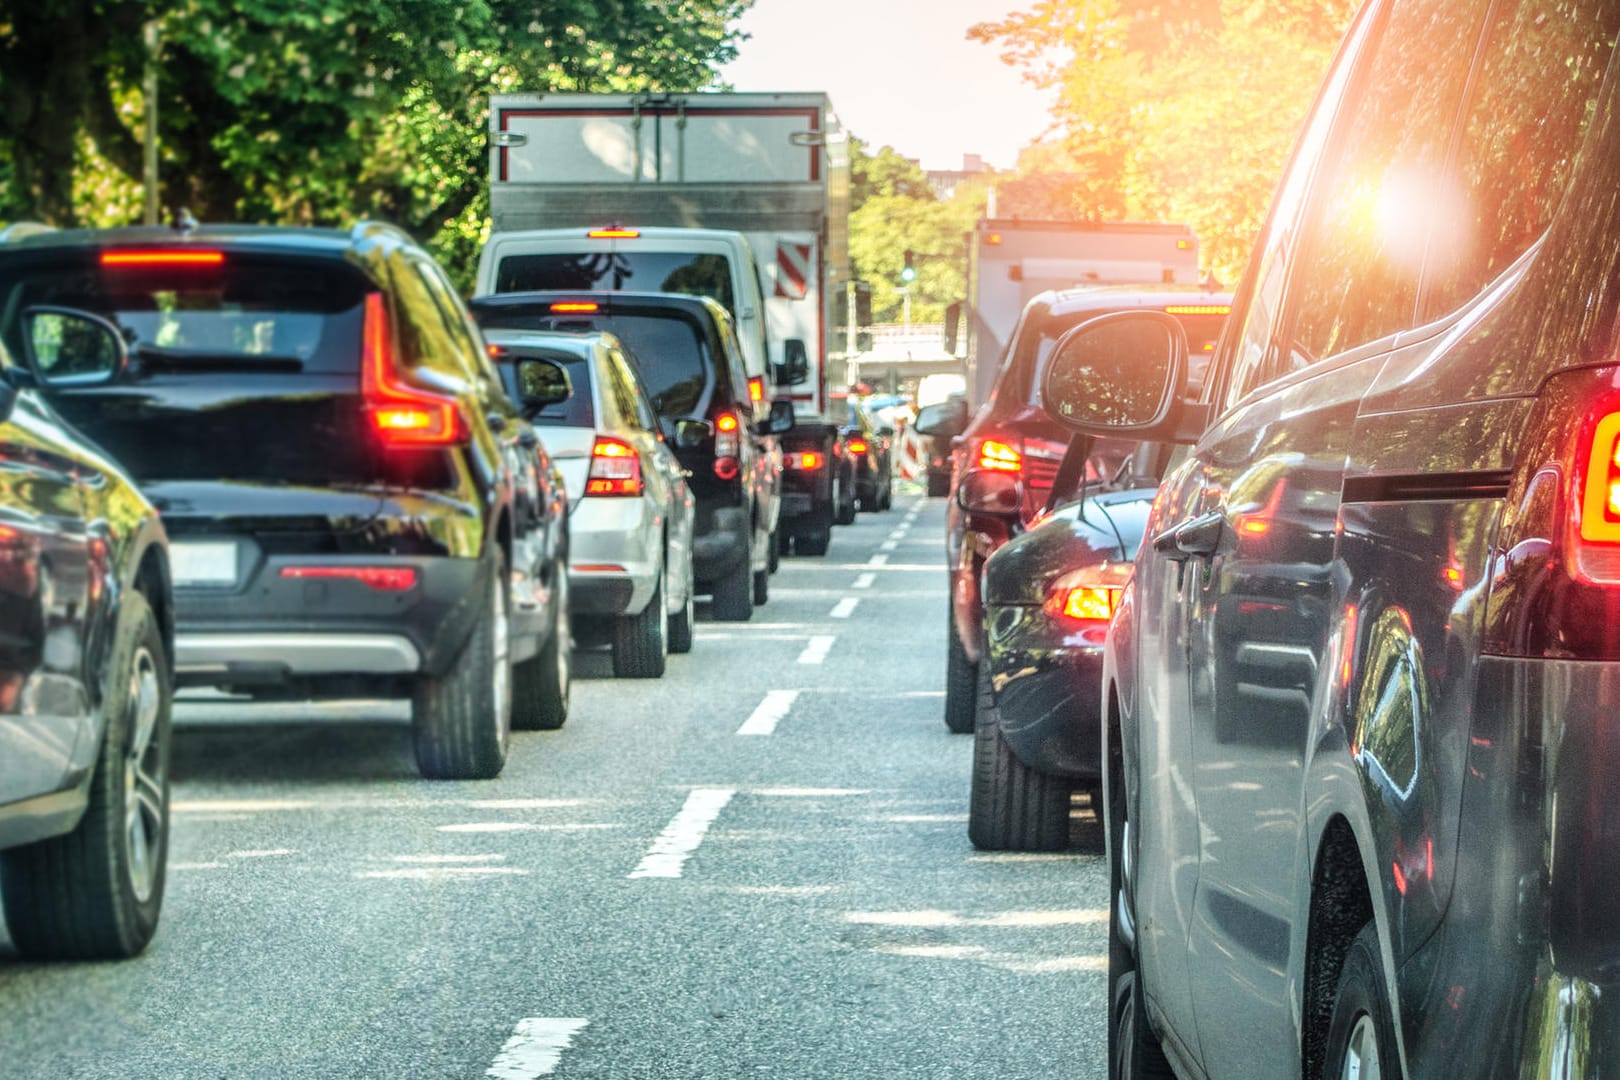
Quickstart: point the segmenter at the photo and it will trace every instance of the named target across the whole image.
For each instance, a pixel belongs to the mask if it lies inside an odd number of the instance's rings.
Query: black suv
[[[556,727],[566,715],[568,692],[564,494],[485,352],[480,334],[437,265],[403,233],[386,225],[362,224],[349,231],[243,227],[46,232],[0,246],[0,339],[14,353],[23,345],[30,313],[65,307],[95,313],[115,325],[128,344],[129,367],[110,383],[80,386],[58,377],[49,393],[56,409],[123,463],[161,514],[172,539],[178,681],[264,696],[410,695],[417,757],[424,776],[454,778],[495,777],[504,765],[511,727]]]
[[[472,312],[484,328],[614,333],[628,348],[696,501],[693,547],[694,574],[699,590],[711,593],[715,618],[732,621],[749,620],[754,606],[765,601],[772,549],[770,498],[777,481],[774,463],[756,436],[782,433],[792,427],[792,404],[782,399],[767,410],[752,398],[740,346],[730,316],[712,299],[683,295],[617,292],[560,292],[500,293],[472,300]],[[703,422],[706,433],[697,438],[678,436],[677,423],[683,419]]]

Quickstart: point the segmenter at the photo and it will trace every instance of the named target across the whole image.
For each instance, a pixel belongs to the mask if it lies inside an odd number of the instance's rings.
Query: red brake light
[[[729,433],[737,431],[739,426],[739,422],[736,416],[730,413],[722,413],[716,420],[716,430],[722,433]]]
[[[788,455],[788,463],[789,467],[801,470],[812,470],[820,468],[825,462],[823,455],[813,451],[805,451]]]
[[[632,445],[610,436],[598,436],[592,450],[592,457],[585,492],[586,496],[638,496],[643,488],[639,455]]]
[[[1020,450],[1006,443],[988,438],[981,443],[978,459],[978,468],[992,471],[1013,472],[1022,470],[1022,454]]]
[[[101,267],[112,268],[174,267],[218,266],[223,264],[224,253],[216,250],[121,250],[103,252],[100,257]]]
[[[355,580],[377,591],[406,591],[414,588],[417,582],[417,571],[411,567],[376,566],[322,565],[318,566],[301,565],[281,567],[279,577],[286,579],[340,579]]]
[[[869,448],[866,441],[858,439],[851,439],[848,444],[848,448],[852,454],[865,454]]]
[[[1170,305],[1164,309],[1167,314],[1176,315],[1203,315],[1226,316],[1231,314],[1231,305],[1207,304],[1205,305]]]
[[[735,479],[740,473],[740,422],[736,414],[726,411],[718,414],[714,419],[715,435],[714,453],[715,457],[713,468],[715,474],[719,479],[727,481]]]
[[[1596,417],[1591,424],[1591,434],[1585,449],[1584,461],[1577,459],[1579,498],[1577,505],[1578,537],[1572,545],[1572,567],[1581,578],[1597,583],[1620,583],[1620,411],[1608,411]]]
[[[451,399],[412,387],[400,381],[394,368],[392,339],[387,310],[381,293],[369,293],[365,300],[362,340],[362,391],[373,428],[387,447],[449,446],[462,442],[465,437],[465,425],[457,404]]]
[[[750,401],[758,403],[764,401],[764,381],[762,376],[755,376],[750,378],[748,384]]]
[[[553,313],[597,313],[601,307],[597,302],[578,301],[576,302],[558,302],[551,304],[549,310]]]
[[[637,238],[641,235],[638,230],[618,228],[604,228],[591,230],[587,233],[587,237],[593,239],[630,239]]]
[[[1044,607],[1050,616],[1076,622],[1106,625],[1117,612],[1132,568],[1130,563],[1100,563],[1081,567],[1058,578],[1051,586]]]

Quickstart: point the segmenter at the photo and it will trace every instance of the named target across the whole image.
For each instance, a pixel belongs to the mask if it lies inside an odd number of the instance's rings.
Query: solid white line
[[[772,690],[767,693],[765,697],[735,734],[740,736],[751,735],[771,735],[780,721],[785,718],[799,694],[799,690]]]
[[[679,878],[686,861],[698,847],[710,826],[735,793],[735,789],[719,788],[697,788],[692,790],[682,808],[653,843],[647,854],[630,874],[629,878]]]
[[[860,574],[853,584],[853,588],[858,589],[867,589],[871,587],[875,580],[876,574],[868,572]]]
[[[527,1080],[551,1074],[559,1063],[563,1053],[571,1046],[575,1036],[590,1023],[585,1018],[528,1018],[519,1021],[512,1036],[508,1039],[484,1075],[495,1080]]]
[[[859,602],[859,597],[847,597],[840,600],[830,611],[829,617],[837,619],[847,619],[853,614]]]
[[[875,554],[869,558],[867,565],[872,566],[883,566],[888,563],[888,554]]]
[[[817,635],[810,638],[805,648],[798,658],[798,664],[820,664],[825,660],[837,637],[830,635]]]
[[[897,541],[891,539],[885,541],[879,546],[879,550],[883,552],[892,552],[896,550],[897,546]]]

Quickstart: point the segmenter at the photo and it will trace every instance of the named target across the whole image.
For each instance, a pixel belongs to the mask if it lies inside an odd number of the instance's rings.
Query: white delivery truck
[[[674,95],[582,94],[495,94],[491,98],[490,169],[492,233],[479,263],[478,293],[555,288],[696,292],[712,296],[730,309],[745,341],[750,376],[760,376],[765,396],[788,397],[795,404],[796,428],[781,439],[784,462],[780,523],[781,542],[809,555],[825,553],[834,517],[836,422],[827,417],[827,358],[831,305],[849,278],[847,231],[849,189],[847,139],[824,94],[695,93]]]
[[[959,355],[959,340],[964,337],[968,404],[974,410],[985,401],[995,380],[1007,344],[1028,300],[1047,290],[1111,284],[1195,284],[1199,281],[1197,239],[1188,225],[1148,223],[1090,223],[982,218],[968,237],[967,293],[965,302],[946,311],[946,350]]]

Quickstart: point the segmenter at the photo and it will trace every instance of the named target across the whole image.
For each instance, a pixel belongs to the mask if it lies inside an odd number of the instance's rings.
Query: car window
[[[1475,52],[1488,0],[1420,0],[1395,6],[1377,42],[1371,64],[1363,67],[1357,98],[1313,202],[1312,215],[1289,301],[1295,313],[1290,355],[1282,360],[1283,370],[1296,369],[1409,328],[1417,323],[1417,294],[1428,238],[1449,188],[1446,163],[1471,59]]]
[[[609,382],[608,388],[614,399],[615,407],[621,423],[633,429],[646,429],[640,412],[636,381],[624,357],[618,351],[609,351],[607,366]]]
[[[453,343],[461,350],[466,362],[489,389],[503,388],[501,380],[491,364],[490,358],[454,291],[437,266],[427,262],[417,262],[416,268],[426,284]]]
[[[425,364],[434,370],[469,379],[473,376],[463,351],[454,338],[439,303],[433,296],[426,277],[414,260],[402,259],[396,266],[392,284],[399,310],[397,320],[405,345],[401,359],[409,366]]]
[[[616,367],[623,372],[628,380],[634,396],[635,410],[634,415],[640,427],[656,434],[659,430],[659,425],[645,388],[638,374],[636,365],[625,353],[617,349],[612,349],[610,354]]]
[[[499,260],[495,292],[623,290],[697,295],[714,299],[728,311],[735,312],[730,261],[726,255],[664,252],[601,251],[597,252],[532,254],[507,256]]]
[[[1545,231],[1572,171],[1575,152],[1585,134],[1620,21],[1620,6],[1612,0],[1520,0],[1501,4],[1494,15],[1464,119],[1456,165],[1457,190],[1429,249],[1425,309],[1433,318],[1450,313],[1478,294]]]
[[[734,326],[728,316],[717,320],[723,348],[725,352],[734,399],[748,408],[750,412],[755,411],[748,388],[748,379],[739,341],[735,333]]]

